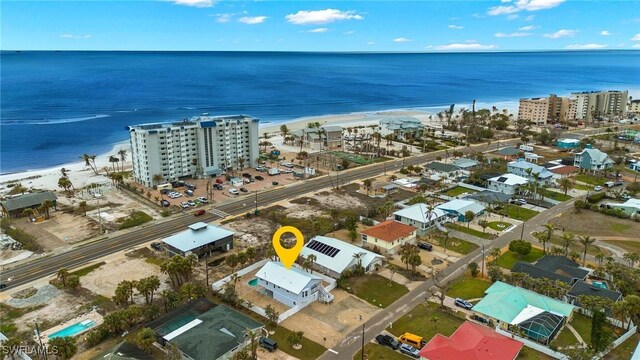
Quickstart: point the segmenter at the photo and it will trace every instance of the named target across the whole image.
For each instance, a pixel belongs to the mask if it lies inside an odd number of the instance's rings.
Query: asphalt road
[[[116,252],[132,248],[138,245],[155,239],[162,238],[183,230],[187,226],[197,221],[213,221],[219,217],[209,213],[196,219],[189,213],[171,219],[167,221],[156,223],[125,233],[87,244],[82,244],[76,248],[63,253],[42,257],[2,271],[0,275],[0,281],[8,286],[2,291],[52,275],[62,268],[72,269]],[[324,176],[288,186],[259,193],[257,207],[267,206],[275,202],[332,186],[335,182],[335,173],[331,178]],[[339,174],[340,185],[356,180],[377,176],[387,170],[397,170],[404,160],[397,160],[346,170]],[[247,194],[232,202],[220,206],[215,208],[231,215],[243,214],[255,206],[253,194]],[[433,160],[438,156],[444,155],[444,151],[437,151],[408,158],[404,161],[405,165],[416,165]],[[457,148],[465,154],[474,151],[486,151],[489,147],[484,143],[467,147]],[[490,145],[490,149],[516,144],[520,139],[509,139],[511,140],[495,141]],[[597,133],[598,129],[577,130],[572,133],[589,134]]]
[[[436,289],[432,280],[428,279],[387,308],[379,311],[365,323],[364,340],[365,344],[371,341],[391,324],[416,306],[430,298]],[[327,351],[319,358],[323,360],[350,359],[362,348],[362,327],[359,326],[347,335],[338,345]],[[539,214],[525,223],[524,237],[534,231],[540,231],[543,224],[552,218],[573,207],[574,199],[556,206]],[[441,281],[448,282],[463,274],[468,264],[473,261],[480,262],[482,258],[482,248],[479,248],[444,269],[440,274]],[[490,246],[485,246],[485,256],[488,256],[491,247],[505,247],[510,241],[521,238],[522,224],[492,241]]]

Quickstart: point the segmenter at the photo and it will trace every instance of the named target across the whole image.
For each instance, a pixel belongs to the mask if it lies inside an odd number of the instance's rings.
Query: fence
[[[556,351],[554,351],[542,345],[525,338],[516,335],[512,333],[506,331],[502,329],[498,326],[495,330],[497,333],[511,338],[521,342],[526,346],[535,350],[543,353],[556,359],[569,360],[569,359],[566,355]]]
[[[259,261],[228,276],[216,282],[211,285],[214,292],[221,290],[226,283],[230,281],[232,276],[235,274],[240,277],[248,273],[261,267],[269,261],[269,259],[264,259]]]

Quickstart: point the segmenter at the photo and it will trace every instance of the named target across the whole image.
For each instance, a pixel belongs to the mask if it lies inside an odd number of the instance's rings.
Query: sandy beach
[[[116,156],[119,149],[126,149],[128,158],[124,164],[125,171],[131,169],[131,149],[128,141],[124,141],[114,145],[111,151],[97,156],[95,163],[101,174],[97,175],[81,160],[45,169],[0,175],[0,193],[5,193],[9,191],[8,184],[18,182],[27,188],[53,190],[61,190],[58,186],[58,181],[61,176],[61,169],[65,168],[68,172],[68,176],[75,188],[79,189],[89,184],[110,181],[104,174],[103,167],[112,168],[112,164],[108,161],[110,155]],[[431,122],[429,116],[433,114],[425,111],[413,110],[389,110],[385,111],[364,112],[345,114],[297,118],[286,122],[261,125],[259,130],[261,136],[265,133],[279,135],[281,125],[286,124],[290,131],[305,128],[309,122],[318,122],[322,125],[337,125],[346,128],[350,127],[378,125],[381,119],[399,116],[411,116],[421,120],[425,124]],[[278,142],[279,137],[275,136],[271,141]]]

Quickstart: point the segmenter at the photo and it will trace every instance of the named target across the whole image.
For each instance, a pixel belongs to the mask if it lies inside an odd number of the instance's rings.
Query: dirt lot
[[[335,289],[330,292],[336,297],[331,304],[324,304],[317,302],[313,303],[291,317],[284,321],[281,325],[291,330],[304,332],[305,336],[311,340],[329,348],[335,345],[344,338],[347,333],[355,327],[362,324],[360,317],[365,321],[374,314],[378,309],[343,290]]]
[[[551,220],[559,228],[577,235],[589,235],[597,239],[601,236],[614,237],[625,237],[638,238],[638,233],[640,233],[640,222],[636,222],[631,220],[618,218],[587,210],[584,210],[576,214],[574,210],[570,210]]]
[[[161,283],[159,291],[169,288],[167,275],[161,273],[158,266],[148,263],[144,259],[134,258],[121,258],[108,263],[80,278],[81,280],[81,286],[97,294],[111,298],[114,294],[118,283],[124,280],[138,280],[153,275],[158,276]],[[143,301],[143,298],[136,295],[136,301]]]
[[[81,310],[86,300],[81,297],[77,297],[66,293],[62,293],[49,301],[46,306],[35,311],[30,312],[15,320],[14,322],[17,326],[19,331],[26,331],[31,327],[36,319],[39,321],[45,320],[53,326],[61,323],[76,316]]]
[[[250,219],[241,219],[225,224],[225,226],[234,230],[237,232],[235,239],[234,248],[241,248],[268,244],[271,242],[272,236],[278,226],[275,222],[261,217],[257,217]]]

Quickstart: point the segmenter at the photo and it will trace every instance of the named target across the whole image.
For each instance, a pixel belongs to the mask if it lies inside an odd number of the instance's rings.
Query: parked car
[[[193,190],[185,190],[185,194],[188,196],[193,196]]]
[[[181,202],[180,206],[184,209],[188,208],[189,207],[190,207],[189,203],[185,201],[186,202]]]
[[[204,197],[198,197],[197,200],[198,200],[202,203],[207,204],[205,203],[209,203],[208,199]]]
[[[624,181],[620,180],[616,180],[618,181],[614,181],[614,186],[619,186],[624,185]]]
[[[263,179],[265,178],[259,175],[254,177],[256,178],[254,179],[261,181],[265,180]]]
[[[251,174],[247,173],[243,173],[242,176],[242,177],[249,178],[251,177]]]
[[[406,344],[402,344],[399,348],[400,352],[415,358],[419,358],[420,357],[419,352],[419,350],[410,345]]]
[[[259,346],[263,348],[270,352],[275,352],[278,348],[278,346],[276,341],[272,339],[264,337],[261,337],[259,341]]]
[[[217,183],[213,185],[214,189],[219,190],[223,190],[223,186]]]
[[[197,205],[194,201],[190,200],[188,202],[187,200],[187,204],[190,206],[194,206],[193,207]]]
[[[205,214],[207,212],[203,209],[201,209],[195,212],[194,213],[195,216],[201,216]]]
[[[249,191],[245,188],[243,187],[242,186],[239,190],[242,192],[246,192],[245,193]]]
[[[243,180],[244,184],[248,184],[252,182],[250,178],[246,178]]]
[[[216,181],[214,181],[218,184],[223,184],[223,180],[221,179],[216,179]]]
[[[0,289],[3,289],[7,287],[8,286],[4,283],[0,283]]]
[[[474,305],[465,300],[458,298],[456,298],[454,302],[456,306],[461,307],[467,309],[471,309],[473,306]]]
[[[166,200],[162,199],[164,200],[161,200],[161,206],[165,207],[169,207],[170,206],[170,202]]]
[[[396,350],[400,347],[400,343],[393,337],[388,335],[378,334],[375,339],[381,345],[390,347],[391,349]]]
[[[433,246],[432,245],[428,243],[420,242],[418,245],[419,248],[427,251],[431,251],[433,250]]]
[[[283,173],[288,174],[293,173],[293,170],[289,168],[285,169],[284,169]]]
[[[600,191],[604,188],[601,186],[595,186],[594,189],[596,191]]]
[[[152,242],[150,245],[151,248],[157,251],[161,251],[163,250],[162,243],[158,242]]]
[[[277,181],[272,181],[272,185],[279,185],[279,182]]]
[[[239,193],[238,189],[232,188],[230,190],[229,188],[229,193],[235,195],[239,194]]]

